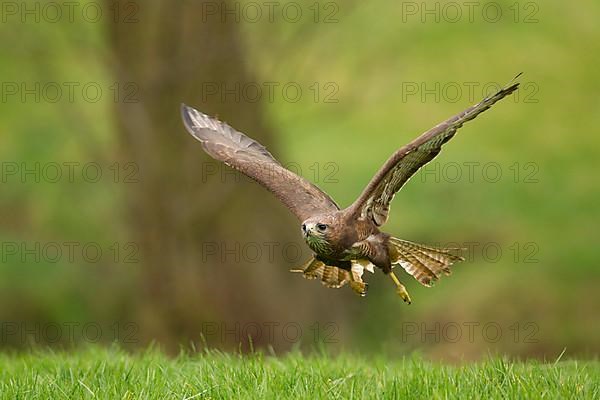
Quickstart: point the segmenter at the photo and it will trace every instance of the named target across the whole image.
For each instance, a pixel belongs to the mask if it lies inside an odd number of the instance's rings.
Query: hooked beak
[[[303,223],[302,226],[302,232],[304,237],[307,237],[311,235],[312,233],[312,226],[309,224]]]

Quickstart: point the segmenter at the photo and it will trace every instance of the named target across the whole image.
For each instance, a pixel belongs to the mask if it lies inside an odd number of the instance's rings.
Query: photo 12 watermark
[[[289,81],[283,82],[275,81],[266,81],[262,82],[202,82],[199,95],[203,102],[238,103],[242,102],[249,103],[255,103],[259,102],[268,103],[272,103],[281,101],[287,103],[296,103],[302,100],[323,104],[339,103],[339,85],[333,81],[304,83]]]
[[[49,323],[14,321],[0,321],[0,345],[42,345],[65,344],[70,345],[84,343],[102,343],[117,342],[125,344],[138,343],[139,327],[135,322],[124,322],[102,323],[93,321],[83,322],[47,322]]]
[[[340,169],[338,163],[331,161],[316,161],[308,165],[304,165],[297,162],[288,162],[281,165],[262,163],[263,162],[246,163],[246,169],[265,178],[281,178],[282,180],[294,182],[305,178],[314,183],[324,183],[328,184],[339,183],[338,174]],[[200,167],[200,182],[205,183],[211,181],[217,181],[221,183],[237,183],[243,181],[253,183],[257,182],[223,163],[211,162],[203,162]]]
[[[50,241],[46,242],[38,241],[2,241],[0,245],[0,263],[7,264],[41,263],[48,264],[73,264],[78,263],[95,264],[103,262],[118,264],[140,264],[140,245],[135,242],[116,242],[103,244],[91,241]]]
[[[57,103],[90,103],[92,104],[107,101],[114,103],[139,103],[139,85],[134,82],[108,82],[86,81],[2,81],[0,85],[0,102],[4,104],[9,103],[48,103],[52,104]]]
[[[400,3],[401,23],[419,22],[424,24],[429,23],[476,23],[480,22],[493,24],[504,22],[531,24],[539,23],[540,4],[532,1],[499,2],[495,1],[464,1],[460,2],[454,1],[404,1]]]
[[[200,248],[201,255],[200,260],[204,263],[208,262],[229,263],[246,263],[250,264],[263,263],[274,263],[282,260],[287,263],[299,263],[303,261],[308,257],[307,248],[300,243],[291,241],[285,242],[274,241],[256,242],[247,242],[233,241],[229,242],[221,241],[209,241],[201,243]],[[298,225],[298,230],[300,233],[300,228]]]
[[[433,246],[451,249],[456,249],[454,252],[464,258],[466,262],[473,262],[480,261],[489,264],[503,263],[508,264],[536,264],[540,263],[539,257],[540,251],[540,247],[538,243],[534,241],[519,241],[507,242],[485,241],[466,241],[462,242],[454,242],[434,243]]]
[[[244,23],[248,24],[265,23],[287,23],[296,24],[303,23],[326,24],[334,24],[339,22],[340,12],[340,5],[336,2],[330,1],[320,2],[272,1],[202,1],[199,19],[202,23],[214,22],[227,23]]]
[[[513,343],[539,343],[539,326],[536,322],[528,321],[519,321],[509,324],[492,321],[481,322],[479,321],[470,321],[422,322],[406,321],[401,323],[399,335],[396,335],[402,343],[428,344],[433,343],[456,343],[460,342],[473,343],[478,342],[493,343],[497,343],[502,340],[509,341]]]
[[[13,23],[30,24],[34,23],[39,24],[43,23],[48,24],[68,23],[72,24],[93,23],[139,23],[140,2],[126,1],[47,1],[29,0],[27,1],[2,1],[0,5],[0,22],[4,24]]]
[[[509,182],[517,184],[538,184],[540,181],[539,171],[540,169],[538,164],[532,161],[516,162],[506,165],[494,161],[484,162],[474,161],[452,162],[441,162],[433,161],[421,167],[417,175],[422,183],[430,182],[437,183],[443,182],[448,183],[488,183]]]
[[[201,323],[201,327],[200,336],[208,343],[213,345],[217,344],[255,342],[272,343],[281,342],[291,344],[301,343],[326,344],[338,343],[340,329],[338,324],[334,322],[315,322],[308,325],[294,321],[231,322],[215,321],[207,321]]]
[[[115,162],[108,165],[104,165],[97,162],[63,161],[49,161],[45,162],[35,161],[1,161],[0,166],[0,184],[35,184],[46,183],[50,184],[79,183],[91,184],[100,182],[111,183],[135,184],[140,182],[140,169],[138,164],[134,162]]]
[[[423,103],[458,103],[460,102],[475,103],[487,97],[496,93],[504,87],[504,83],[498,82],[455,81],[449,82],[442,82],[438,81],[434,82],[402,81],[400,87],[401,99],[403,103],[415,102],[416,101]],[[540,90],[539,86],[536,82],[526,81],[520,84],[519,90],[512,93],[508,100],[517,103],[539,103],[538,95]]]
[[[261,263],[270,264],[279,262],[292,263],[301,263],[307,260],[311,254],[308,248],[303,242],[297,241],[205,241],[200,244],[200,261],[204,263],[209,262],[243,264],[257,264]],[[466,241],[459,242],[430,243],[429,245],[441,248],[451,249],[453,253],[464,258],[465,262],[474,262],[479,261],[489,264],[503,263],[508,264],[539,264],[540,246],[536,241],[517,241],[507,242],[485,241]],[[300,226],[297,230],[300,234]]]

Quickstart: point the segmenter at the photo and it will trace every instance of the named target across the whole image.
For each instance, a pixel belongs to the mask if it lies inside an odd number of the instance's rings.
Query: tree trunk
[[[155,339],[171,348],[182,341],[198,341],[202,333],[210,345],[221,346],[238,345],[252,335],[255,347],[268,343],[290,345],[291,333],[267,332],[268,324],[300,323],[305,333],[311,323],[339,318],[337,307],[319,308],[319,302],[326,301],[331,305],[333,296],[341,293],[326,290],[287,272],[289,268],[304,261],[309,255],[300,239],[298,223],[272,195],[247,179],[239,177],[209,158],[183,128],[179,111],[180,103],[184,102],[210,115],[215,115],[266,145],[271,143],[272,131],[265,122],[260,102],[248,102],[231,94],[225,97],[202,95],[209,85],[229,88],[255,81],[247,69],[238,26],[233,19],[225,24],[217,18],[202,19],[202,1],[173,2],[147,0],[136,2],[137,8],[122,9],[120,20],[107,28],[113,57],[109,63],[124,94],[115,105],[116,125],[121,142],[121,161],[135,163],[139,169],[140,183],[126,185],[126,212],[133,239],[140,246],[141,274],[136,318],[140,325],[139,335],[144,343]],[[303,248],[303,256],[290,256],[290,249]]]

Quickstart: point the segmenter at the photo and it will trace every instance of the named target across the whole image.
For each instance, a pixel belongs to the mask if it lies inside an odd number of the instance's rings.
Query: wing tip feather
[[[229,130],[232,130],[227,124],[200,111],[183,103],[181,103],[180,109],[182,120],[187,131],[196,139],[203,143],[210,140],[210,134],[207,132],[212,132],[217,133],[221,136]],[[241,137],[245,135],[240,133]]]
[[[187,131],[195,138],[202,141],[200,137],[197,134],[193,116],[194,114],[200,112],[193,108],[188,106],[184,103],[181,103],[180,108],[181,115],[183,123]]]

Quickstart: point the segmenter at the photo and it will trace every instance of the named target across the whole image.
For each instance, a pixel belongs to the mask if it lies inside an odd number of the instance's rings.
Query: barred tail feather
[[[439,248],[417,244],[412,242],[392,237],[390,237],[388,247],[392,263],[400,266],[422,284],[426,286],[432,286],[434,282],[440,278],[442,274],[451,275],[450,266],[456,262],[465,260],[451,252],[461,249],[445,248]]]

